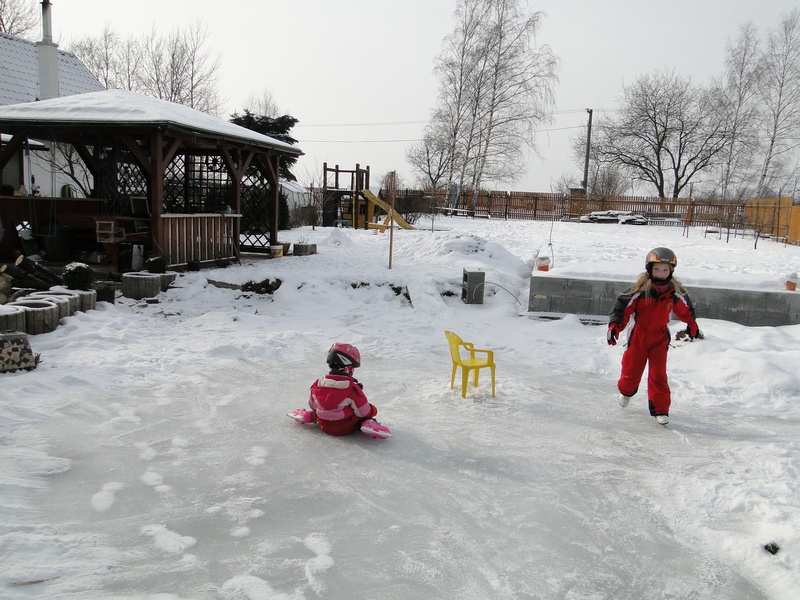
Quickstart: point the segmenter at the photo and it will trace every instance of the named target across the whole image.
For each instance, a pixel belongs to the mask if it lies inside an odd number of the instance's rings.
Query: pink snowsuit
[[[377,416],[377,408],[369,402],[358,381],[352,376],[329,373],[312,384],[310,389],[309,406],[315,414],[317,422],[321,430],[328,434],[337,436],[348,435],[358,430],[362,421]]]

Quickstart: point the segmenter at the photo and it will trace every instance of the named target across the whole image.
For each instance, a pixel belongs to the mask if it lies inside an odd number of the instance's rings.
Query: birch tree
[[[752,22],[742,26],[736,39],[728,48],[726,59],[726,69],[725,78],[718,90],[723,111],[726,119],[726,147],[721,156],[720,181],[721,196],[725,200],[731,195],[732,187],[737,187],[734,196],[744,195],[753,163],[753,157],[757,152],[758,145],[755,139],[759,105],[758,99],[761,70],[761,58],[757,32]]]
[[[777,174],[776,165],[800,145],[800,84],[800,9],[794,9],[782,19],[777,29],[769,34],[763,59],[763,79],[760,87],[763,112],[761,134],[764,138],[763,158],[758,183],[758,192],[763,193]]]

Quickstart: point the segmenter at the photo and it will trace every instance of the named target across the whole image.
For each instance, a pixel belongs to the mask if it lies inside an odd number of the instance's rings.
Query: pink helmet
[[[354,345],[336,342],[330,348],[327,357],[327,363],[332,370],[347,370],[352,373],[352,370],[360,366],[360,352]]]

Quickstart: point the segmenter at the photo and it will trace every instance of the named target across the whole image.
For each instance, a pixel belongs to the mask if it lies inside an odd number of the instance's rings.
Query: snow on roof
[[[307,193],[307,189],[299,183],[295,181],[290,181],[281,177],[279,181],[281,187],[286,191],[294,193],[298,193],[302,194]]]
[[[300,149],[289,144],[231,123],[223,119],[198,111],[186,106],[122,90],[103,90],[94,92],[0,107],[0,122],[11,123],[23,121],[34,121],[38,124],[63,125],[91,124],[118,125],[162,125],[173,126],[195,132],[238,139],[252,144],[269,147],[294,154],[303,154]]]
[[[34,43],[0,32],[0,105],[5,105],[33,101],[40,97],[39,64],[38,59],[39,47]],[[74,54],[58,50],[59,66],[59,95],[64,96],[104,89],[100,83]]]

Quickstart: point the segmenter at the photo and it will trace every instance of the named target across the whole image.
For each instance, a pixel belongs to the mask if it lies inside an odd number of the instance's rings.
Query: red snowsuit
[[[369,403],[360,383],[353,377],[342,374],[329,373],[312,384],[310,389],[309,406],[315,414],[317,422],[321,430],[328,434],[337,436],[348,435],[358,430],[362,422],[377,415],[377,408]]]
[[[622,359],[622,367],[617,389],[625,396],[632,396],[637,392],[645,365],[649,363],[648,374],[648,395],[650,415],[668,415],[671,401],[666,369],[667,355],[670,339],[668,324],[671,312],[687,324],[690,336],[697,337],[698,331],[694,309],[687,294],[677,292],[670,281],[660,293],[654,286],[647,292],[628,293],[620,295],[610,316],[609,333],[618,334],[624,330],[631,316],[635,314],[635,323],[629,337],[627,348]]]

